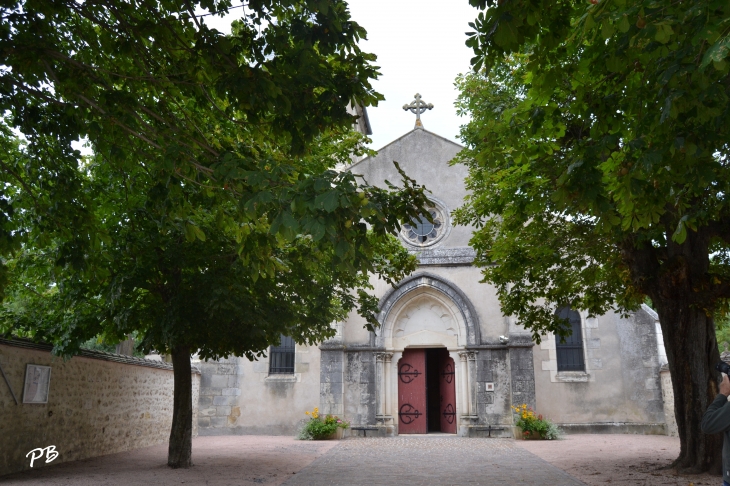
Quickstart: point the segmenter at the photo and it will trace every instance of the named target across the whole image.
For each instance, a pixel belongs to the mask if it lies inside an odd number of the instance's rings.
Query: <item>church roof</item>
[[[418,131],[424,132],[432,136],[442,140],[455,146],[460,148],[460,149],[465,147],[458,143],[448,139],[440,135],[425,129],[421,127],[417,127],[390,142],[379,149],[375,152],[380,152],[388,147],[397,143]],[[349,170],[362,163],[371,159],[372,157],[368,156],[356,162],[345,168],[345,170]]]

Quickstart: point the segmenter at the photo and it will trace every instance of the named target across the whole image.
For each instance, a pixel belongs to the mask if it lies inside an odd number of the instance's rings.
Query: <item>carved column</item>
[[[386,417],[391,417],[391,373],[392,361],[393,353],[383,353],[384,367],[383,365],[384,375],[384,386],[382,395],[384,403],[384,413]]]
[[[384,371],[384,363],[385,353],[377,352],[375,353],[376,363],[376,375],[377,397],[377,417],[381,419],[385,413],[386,389]]]
[[[475,402],[475,391],[474,389],[476,385],[476,360],[477,352],[471,351],[467,353],[469,376],[469,386],[467,391],[468,395],[469,403],[469,416],[477,416],[477,408]]]
[[[467,359],[469,352],[465,351],[459,352],[460,364],[460,370],[461,378],[459,381],[461,385],[460,395],[461,393],[461,412],[462,416],[470,416],[469,384],[468,364]]]

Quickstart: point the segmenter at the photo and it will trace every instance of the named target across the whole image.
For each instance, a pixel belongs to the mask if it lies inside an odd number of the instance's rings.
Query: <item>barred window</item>
[[[269,362],[270,366],[269,371],[270,374],[290,374],[294,373],[295,342],[291,337],[281,335],[279,346],[271,346],[269,356]]]
[[[567,307],[563,307],[557,311],[558,317],[568,320],[571,328],[571,335],[564,338],[556,335],[556,341],[557,361],[558,371],[585,371],[581,318],[578,312]]]

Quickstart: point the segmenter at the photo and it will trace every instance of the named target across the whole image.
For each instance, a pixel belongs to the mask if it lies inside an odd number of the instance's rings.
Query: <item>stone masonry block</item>
[[[493,382],[492,360],[485,360],[483,361],[477,361],[477,373],[476,380],[479,382]]]
[[[370,383],[374,382],[374,370],[368,367],[368,368],[363,369],[360,371],[359,382],[362,383]]]
[[[542,370],[545,371],[557,371],[557,361],[555,360],[551,360],[549,361],[542,361],[541,366],[542,364]]]
[[[217,407],[216,410],[216,415],[219,416],[227,416],[231,414],[231,407],[229,406],[225,406],[223,407]]]
[[[593,339],[588,339],[586,342],[586,347],[589,349],[596,349],[600,348],[600,338],[591,338]]]
[[[236,365],[234,364],[219,364],[217,368],[216,374],[227,375],[236,374]]]
[[[589,365],[591,370],[598,370],[602,369],[602,360],[599,358],[591,358],[587,361],[589,361]]]
[[[334,401],[340,404],[342,400],[343,384],[340,382],[326,382],[320,384],[320,396],[331,396]]]
[[[240,396],[241,392],[240,388],[225,388],[223,389],[222,390],[222,395],[225,396]]]
[[[490,392],[483,392],[477,394],[477,402],[481,404],[492,404],[494,401],[494,393]]]
[[[512,381],[534,381],[534,370],[516,369],[512,368]]]
[[[233,396],[214,396],[213,399],[213,406],[231,406],[235,405],[237,401],[237,397]]]
[[[214,416],[216,413],[216,409],[215,407],[212,407],[208,408],[199,410],[199,414],[203,416]]]
[[[224,388],[228,386],[228,375],[223,375],[215,374],[210,376],[210,387],[217,388]]]
[[[228,422],[227,417],[210,417],[210,427],[215,428],[223,428],[227,427]]]
[[[320,381],[323,383],[343,383],[343,376],[341,372],[322,372],[320,375]]]
[[[643,359],[642,362],[643,367],[648,368],[654,368],[659,366],[659,364],[658,360],[656,356],[650,356],[650,357]]]
[[[198,403],[198,404],[201,409],[204,407],[211,406],[212,404],[212,397],[210,396],[200,396]]]

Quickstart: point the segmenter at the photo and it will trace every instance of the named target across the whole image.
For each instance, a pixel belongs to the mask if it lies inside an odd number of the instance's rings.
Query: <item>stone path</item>
[[[344,441],[282,484],[286,486],[323,485],[396,485],[400,486],[423,485],[533,485],[584,486],[584,483],[519,446],[512,439],[485,439],[436,436],[402,436],[394,438],[351,438]]]

